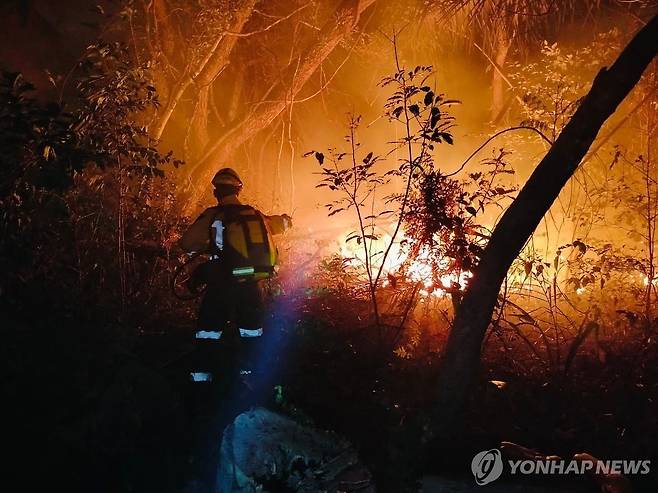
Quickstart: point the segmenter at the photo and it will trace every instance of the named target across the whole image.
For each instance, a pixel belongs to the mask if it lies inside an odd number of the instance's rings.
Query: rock
[[[303,425],[288,417],[257,407],[241,414],[224,430],[221,444],[216,489],[216,493],[250,493],[285,490],[300,493],[316,493],[321,492],[334,493],[345,492],[374,493],[374,488],[369,471],[360,463],[356,452],[350,444],[334,434]]]
[[[603,472],[589,471],[589,474],[598,485],[601,491],[607,493],[631,493],[633,488],[632,487],[629,479],[625,476],[623,474],[610,472],[605,473]],[[600,460],[588,453],[579,453],[574,455],[573,459],[577,461],[589,461],[590,463],[597,464]]]

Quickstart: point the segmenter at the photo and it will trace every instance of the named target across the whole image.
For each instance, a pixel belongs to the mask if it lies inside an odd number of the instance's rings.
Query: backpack
[[[226,205],[217,207],[217,212],[211,224],[210,238],[213,249],[213,254],[220,260],[225,272],[237,278],[244,279],[248,278],[257,279],[269,278],[273,275],[278,257],[278,253],[267,224],[265,216],[253,207],[246,205]]]

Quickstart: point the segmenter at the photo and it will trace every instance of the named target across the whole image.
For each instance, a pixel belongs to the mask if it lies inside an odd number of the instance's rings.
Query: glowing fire
[[[442,298],[447,294],[447,290],[458,283],[461,290],[465,289],[468,280],[473,275],[469,272],[453,273],[440,276],[440,286],[435,285],[432,279],[432,268],[429,258],[429,251],[423,250],[406,268],[406,279],[413,282],[418,282],[422,284],[419,294],[424,297],[431,296]],[[365,266],[366,255],[362,244],[354,240],[346,241],[347,235],[341,235],[338,242],[341,256],[348,261],[348,265],[361,268]],[[394,242],[386,259],[382,272],[385,277],[399,273],[408,258],[408,254],[400,244],[406,241],[403,237],[400,241]],[[376,240],[368,241],[368,249],[370,254],[373,271],[376,272],[380,268],[383,255],[391,240],[391,235],[384,235]],[[391,283],[385,278],[382,284],[385,288]],[[449,262],[446,258],[445,268]]]

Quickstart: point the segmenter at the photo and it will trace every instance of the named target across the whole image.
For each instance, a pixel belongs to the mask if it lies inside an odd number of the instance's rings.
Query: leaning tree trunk
[[[492,95],[491,118],[493,122],[497,121],[501,118],[505,108],[505,82],[503,72],[509,49],[511,45],[511,40],[505,29],[501,25],[498,29],[495,36],[494,51],[494,57],[495,65],[492,71]]]
[[[610,68],[603,68],[596,77],[590,90],[567,125],[496,226],[457,312],[445,350],[438,390],[438,400],[434,419],[434,437],[447,437],[464,408],[469,392],[475,384],[480,361],[482,341],[491,319],[502,283],[510,266],[574,172],[585,155],[601,127],[639,80],[644,70],[658,52],[658,15],[637,33]]]
[[[210,106],[209,102],[210,98],[211,87],[208,85],[199,89],[193,113],[189,123],[184,143],[184,157],[186,161],[193,161],[199,157],[199,150],[204,148],[209,142],[208,124],[210,113]]]
[[[258,104],[209,148],[202,159],[192,166],[190,172],[192,176],[191,183],[198,187],[206,187],[220,160],[225,161],[244,143],[275,120],[294,99],[321,64],[344,38],[354,30],[362,12],[376,0],[343,0],[334,13],[331,19],[325,23],[318,34],[318,40],[308,48],[302,56],[299,64],[293,63],[284,73],[281,82],[269,91],[264,101]]]
[[[234,13],[229,31],[220,33],[207,54],[196,66],[188,66],[183,75],[170,92],[168,100],[153,130],[153,136],[157,139],[161,138],[163,132],[180,100],[188,88],[193,84],[200,88],[208,87],[228,64],[229,58],[238,38],[235,33],[240,33],[251,15],[257,0],[243,0]]]
[[[155,0],[152,4],[155,31],[157,36],[155,40],[160,48],[166,59],[170,61],[177,56],[176,49],[177,40],[171,18],[171,12],[166,0]]]

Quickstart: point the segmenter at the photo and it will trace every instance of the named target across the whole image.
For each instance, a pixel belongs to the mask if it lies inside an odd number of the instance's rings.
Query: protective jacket
[[[185,252],[190,253],[198,252],[203,253],[212,253],[214,246],[212,241],[211,228],[222,208],[226,206],[238,206],[243,205],[235,194],[222,199],[221,205],[208,208],[202,213],[192,225],[188,228],[179,241],[179,245]],[[280,234],[286,231],[290,226],[288,217],[281,215],[273,215],[269,216],[259,213],[264,218],[268,233],[272,235]],[[235,245],[237,249],[244,248],[240,245]]]

